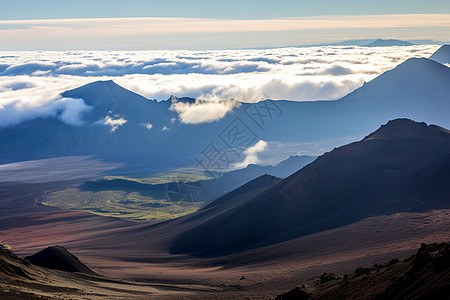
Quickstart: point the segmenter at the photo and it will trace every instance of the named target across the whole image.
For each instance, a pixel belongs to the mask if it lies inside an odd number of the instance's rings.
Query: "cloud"
[[[225,116],[233,107],[233,102],[220,102],[229,99],[245,102],[254,102],[267,99],[301,101],[338,99],[384,72],[393,68],[410,57],[428,57],[440,46],[431,45],[371,48],[352,46],[341,46],[236,50],[190,51],[185,50],[163,51],[74,51],[58,52],[36,51],[16,51],[0,52],[0,128],[39,117],[61,117],[69,124],[80,124],[76,116],[81,115],[88,109],[78,100],[62,101],[61,92],[98,80],[112,80],[126,88],[151,99],[166,100],[170,95],[185,96],[203,100],[195,105],[179,103],[171,108],[179,114],[180,121],[185,123],[212,122]],[[61,116],[66,106],[74,110],[73,115],[68,112]]]
[[[149,130],[151,130],[153,127],[154,126],[150,123],[142,123],[140,124]]]
[[[85,123],[81,120],[81,116],[86,112],[90,111],[93,108],[87,105],[86,105],[84,101],[81,99],[65,98],[61,98],[63,99],[53,102],[56,103],[62,103],[64,107],[59,117],[60,120],[69,125],[75,126],[79,126]]]
[[[237,101],[233,100],[226,100],[218,102],[208,101],[202,101],[196,100],[195,103],[191,103],[176,101],[174,101],[170,107],[170,110],[175,111],[179,114],[180,122],[187,124],[195,124],[208,123],[222,119],[227,113],[231,112],[234,108],[239,106],[241,104]]]
[[[126,120],[118,114],[116,114],[112,116],[106,115],[108,116],[105,116],[104,120],[100,120],[95,123],[97,124],[101,124],[106,125],[111,127],[110,132],[113,133],[121,126],[122,126],[127,123],[127,120]]]
[[[158,74],[164,75],[177,74],[188,74],[192,73],[205,74],[232,74],[262,72],[266,72],[272,69],[257,63],[249,62],[229,62],[203,61],[207,58],[197,57],[185,58],[173,57],[170,59],[153,59],[132,61],[115,57],[113,61],[97,59],[93,60],[82,58],[81,61],[73,61],[73,56],[69,57],[64,57],[68,60],[59,60],[51,63],[33,62],[15,62],[9,65],[5,64],[2,71],[0,67],[0,76],[35,75],[39,76],[60,75],[85,76],[122,76],[128,74],[145,74],[149,75]]]
[[[92,109],[93,108],[87,105],[82,99],[66,98],[59,98],[37,107],[23,105],[19,102],[14,102],[4,105],[0,105],[0,128],[3,127],[13,126],[26,121],[38,118],[45,118],[52,117],[57,118],[69,125],[75,126],[79,126],[83,124],[82,117],[84,113]]]
[[[78,126],[83,124],[82,119],[83,114],[92,109],[82,99],[64,98],[59,93],[68,87],[73,87],[73,82],[64,78],[33,77],[25,76],[18,76],[16,77],[0,77],[0,128],[4,127],[13,126],[23,122],[37,118],[46,118],[50,117],[57,118],[69,125]]]
[[[244,151],[245,157],[243,161],[238,163],[235,163],[233,166],[234,169],[239,169],[247,167],[250,164],[257,164],[261,162],[258,158],[258,154],[264,151],[267,147],[268,143],[262,140],[259,140],[256,144],[248,148]]]

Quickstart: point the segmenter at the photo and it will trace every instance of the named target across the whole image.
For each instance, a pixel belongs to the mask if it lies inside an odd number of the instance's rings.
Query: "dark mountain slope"
[[[323,155],[302,169],[261,194],[246,200],[245,204],[234,208],[217,216],[209,222],[200,225],[181,234],[172,247],[174,253],[192,253],[204,255],[215,255],[249,249],[340,226],[371,216],[412,210],[419,211],[450,206],[450,169],[446,167],[450,162],[450,134],[448,130],[404,119],[392,121],[361,141],[343,146]]]
[[[134,229],[126,232],[126,237],[132,244],[138,241],[147,241],[147,245],[151,245],[154,251],[160,246],[165,253],[179,234],[190,229],[212,221],[217,217],[226,212],[230,211],[234,208],[244,205],[247,201],[253,197],[261,194],[281,181],[281,179],[268,175],[264,175],[245,184],[233,191],[223,196],[204,207],[198,211],[192,214],[175,219],[140,228]],[[105,236],[100,236],[96,242],[101,244],[110,242],[111,237]]]
[[[205,181],[201,182],[202,190],[202,194],[201,199],[206,202],[209,202],[231,191],[256,178],[266,174],[281,178],[287,177],[302,168],[316,159],[316,157],[304,155],[298,156],[294,155],[274,166],[263,166],[254,164],[250,164],[245,168],[228,172],[218,178],[214,181]]]
[[[69,272],[77,272],[94,275],[95,273],[84,264],[75,256],[69,252],[66,248],[59,246],[52,246],[54,247],[49,247],[33,255],[24,258],[35,265],[46,268]]]
[[[156,105],[157,101],[148,99],[124,88],[111,81],[97,81],[72,90],[66,91],[60,95],[64,97],[75,98],[79,98],[83,99],[85,103],[94,109],[86,113],[83,120],[89,123],[93,123],[97,121],[105,118],[105,116],[117,114],[125,118],[129,122],[135,123],[148,122],[151,118],[151,116],[156,115],[164,109],[167,110],[168,104],[163,109],[162,105]]]
[[[276,297],[275,300],[302,299],[325,299],[329,300],[336,299],[375,299],[379,300],[384,299],[448,299],[450,292],[450,243],[442,243],[440,244],[423,244],[416,254],[402,261],[394,259],[384,264],[376,264],[372,267],[360,267],[356,269],[354,273],[343,279],[333,279],[328,282],[324,282],[314,287],[309,289],[305,287],[292,290]],[[326,278],[322,275],[322,279]]]
[[[31,279],[33,278],[37,270],[27,261],[16,256],[14,253],[7,249],[2,248],[0,251],[0,277],[3,278],[6,276],[14,278]]]

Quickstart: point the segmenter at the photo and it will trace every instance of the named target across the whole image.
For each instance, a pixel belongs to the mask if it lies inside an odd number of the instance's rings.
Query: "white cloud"
[[[243,161],[238,163],[233,164],[233,168],[237,169],[244,168],[250,164],[257,164],[261,162],[258,158],[258,154],[259,154],[265,150],[268,144],[268,143],[262,140],[259,140],[256,144],[248,148],[244,151],[245,157]]]
[[[233,100],[226,100],[218,102],[214,101],[209,102],[196,100],[195,103],[189,103],[177,101],[173,102],[171,106],[170,105],[170,110],[175,111],[179,114],[180,122],[187,124],[195,124],[208,123],[222,119],[227,113],[231,112],[234,108],[239,106],[240,102]]]
[[[14,99],[10,102],[6,104],[0,104],[0,128],[3,127],[13,126],[25,121],[32,120],[38,118],[45,118],[52,117],[57,118],[69,125],[75,126],[79,126],[83,124],[82,117],[84,113],[92,109],[93,108],[87,105],[82,99],[64,98],[59,98],[48,101],[49,102],[38,105],[27,105],[30,103],[24,103]]]
[[[367,48],[354,46],[338,47],[280,48],[273,49],[194,51],[179,50],[169,51],[74,51],[67,52],[37,51],[0,51],[0,128],[38,117],[58,117],[64,109],[60,107],[70,105],[74,112],[74,116],[66,112],[63,119],[70,124],[78,124],[76,117],[77,107],[81,115],[84,107],[80,101],[61,101],[60,93],[97,80],[112,80],[126,88],[151,99],[166,100],[170,95],[185,96],[212,102],[211,104],[195,105],[178,104],[172,108],[179,113],[180,120],[186,123],[211,122],[226,115],[232,108],[232,102],[221,103],[222,100],[233,99],[245,102],[254,102],[266,99],[306,101],[338,99],[384,72],[394,67],[410,57],[428,57],[440,46],[428,45],[420,46]]]
[[[162,129],[162,131],[169,131],[170,130],[165,124]]]
[[[93,108],[87,105],[82,99],[64,98],[56,102],[64,103],[64,108],[59,116],[60,120],[67,124],[75,126],[79,126],[83,124],[81,117],[84,113],[89,111]]]
[[[95,123],[101,124],[108,125],[106,126],[111,126],[111,128],[110,132],[113,133],[121,126],[127,123],[127,119],[126,121],[124,118],[117,114],[111,117],[110,115],[105,116],[104,120],[101,120]]]
[[[142,123],[140,124],[149,130],[151,130],[153,127],[154,126],[150,123]]]

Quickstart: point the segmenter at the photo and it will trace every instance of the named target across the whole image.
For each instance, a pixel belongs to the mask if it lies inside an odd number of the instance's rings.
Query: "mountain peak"
[[[408,68],[409,71],[412,71],[411,68],[420,68],[428,65],[429,66],[438,66],[438,64],[436,64],[436,62],[424,57],[414,57],[406,60],[391,71],[407,68]]]
[[[412,43],[405,41],[393,39],[379,39],[375,41],[364,46],[369,47],[379,47],[398,46],[409,46],[413,45]]]
[[[146,98],[122,87],[111,80],[106,81],[98,81],[87,84],[75,89],[67,91],[61,94],[63,97],[74,98],[81,98],[89,106],[94,107],[89,113],[85,115],[83,120],[92,123],[103,119],[109,114],[118,114],[122,116],[127,120],[133,120],[132,116],[140,116],[140,119],[144,119],[150,101]]]
[[[402,117],[406,117],[419,120],[430,121],[430,118],[422,117],[427,114],[431,115],[432,110],[434,117],[431,121],[446,124],[445,120],[443,122],[435,116],[443,115],[442,118],[448,119],[447,113],[435,113],[435,106],[445,107],[449,106],[448,97],[444,97],[450,92],[450,87],[447,82],[450,78],[450,68],[435,61],[427,58],[410,58],[400,64],[393,69],[384,73],[342,98],[343,101],[353,101],[354,105],[366,106],[365,109],[384,111],[391,110],[387,113],[388,119],[392,119]],[[420,111],[416,108],[420,105]],[[428,109],[431,113],[425,113]]]
[[[63,92],[62,95],[64,97],[72,97],[69,95],[76,93],[94,93],[103,92],[106,90],[114,89],[119,89],[126,90],[126,89],[117,84],[112,80],[110,80],[100,81],[102,80],[98,81],[92,82],[77,88]],[[131,91],[128,92],[132,93]]]
[[[108,87],[119,86],[120,88],[120,85],[119,85],[112,80],[103,80],[105,81],[99,80],[101,81],[97,81],[90,83],[93,85],[101,86],[102,85]]]
[[[381,126],[380,128],[363,139],[363,141],[376,140],[392,140],[410,138],[431,139],[437,135],[446,134],[450,134],[450,131],[444,128],[434,125],[428,125],[424,122],[416,122],[409,119],[394,119],[396,120],[391,120],[386,124]]]
[[[187,97],[181,97],[179,98],[175,96],[171,95],[166,101],[170,103],[172,103],[179,102],[192,104],[195,103],[196,99],[195,98]]]
[[[61,246],[56,245],[56,246],[49,247],[31,256],[26,257],[25,259],[34,264],[43,267],[50,269],[54,269],[69,272],[78,272],[88,274],[96,274],[84,264],[75,256],[71,253],[65,248]]]
[[[431,54],[430,59],[440,63],[443,64],[445,64],[450,63],[450,45],[442,45],[432,56]]]

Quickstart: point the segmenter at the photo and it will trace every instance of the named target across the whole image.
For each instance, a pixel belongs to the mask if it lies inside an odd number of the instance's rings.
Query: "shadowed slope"
[[[78,272],[92,275],[96,274],[84,264],[75,256],[69,252],[66,248],[59,246],[52,246],[54,247],[49,247],[31,256],[26,257],[26,260],[36,265],[50,269],[54,269],[62,271],[71,272]]]
[[[203,255],[215,255],[245,250],[348,224],[366,217],[403,211],[419,211],[450,206],[450,134],[448,130],[404,119],[392,121],[361,141],[338,148],[321,156],[315,161],[258,196],[249,199],[243,204],[217,216],[209,222],[204,223],[181,234],[172,247],[173,253],[193,253]]]
[[[16,256],[14,253],[7,249],[0,249],[0,276],[2,277],[6,276],[14,278],[23,278],[30,279],[34,276],[36,271],[32,265],[27,261]]]
[[[429,58],[442,64],[449,64],[450,62],[450,45],[443,45]]]
[[[416,254],[402,261],[394,259],[384,264],[376,264],[371,267],[358,267],[353,274],[343,279],[333,279],[328,283],[323,282],[317,286],[309,289],[305,287],[292,290],[276,297],[275,300],[299,299],[378,299],[447,299],[450,292],[450,243],[442,243],[440,244],[423,244]]]

